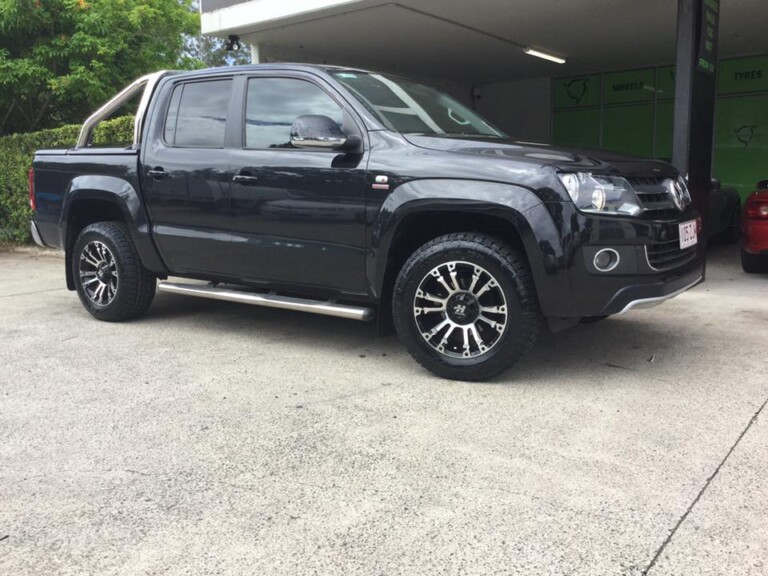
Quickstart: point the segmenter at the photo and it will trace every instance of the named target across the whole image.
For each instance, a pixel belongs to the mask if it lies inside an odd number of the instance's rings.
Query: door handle
[[[155,180],[160,180],[165,178],[169,176],[169,173],[165,171],[162,167],[157,167],[148,171],[148,175]]]
[[[254,176],[239,174],[233,177],[232,180],[235,184],[236,183],[243,185],[253,185],[258,182],[258,178]]]

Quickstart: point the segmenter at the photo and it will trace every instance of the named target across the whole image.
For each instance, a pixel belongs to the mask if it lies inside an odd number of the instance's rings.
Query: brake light
[[[755,198],[748,201],[746,208],[746,216],[750,219],[768,219],[768,199],[759,199]]]
[[[35,189],[35,183],[34,168],[30,168],[28,173],[29,195],[29,203],[32,210],[36,210]]]

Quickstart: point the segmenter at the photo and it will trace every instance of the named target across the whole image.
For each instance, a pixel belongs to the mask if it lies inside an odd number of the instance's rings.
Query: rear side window
[[[165,122],[164,137],[167,145],[181,147],[214,148],[224,148],[227,117],[232,89],[232,79],[181,84],[176,86],[172,94]]]
[[[341,127],[343,122],[343,110],[329,95],[316,85],[308,81],[288,78],[253,78],[248,81],[245,127],[245,147],[252,149],[277,148],[291,148],[290,139],[290,129],[297,117],[304,115],[323,115],[329,117]]]

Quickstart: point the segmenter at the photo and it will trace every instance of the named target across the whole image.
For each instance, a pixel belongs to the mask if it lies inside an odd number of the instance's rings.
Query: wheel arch
[[[65,192],[60,222],[61,244],[65,249],[67,289],[72,290],[76,289],[72,272],[72,249],[79,234],[88,225],[102,221],[121,222],[126,228],[142,263],[147,269],[160,276],[167,275],[167,270],[150,236],[150,224],[139,194],[130,182],[113,176],[103,176],[87,175],[74,178]]]
[[[393,286],[398,273],[409,256],[420,246],[437,237],[454,232],[475,232],[487,234],[505,242],[521,251],[528,261],[543,311],[546,315],[551,301],[557,300],[555,294],[568,287],[567,280],[562,272],[563,250],[559,232],[550,211],[536,194],[522,187],[500,183],[457,180],[428,180],[405,184],[392,193],[383,204],[373,226],[371,248],[367,265],[367,273],[371,290],[380,302],[379,316],[385,328],[391,326],[388,318]]]

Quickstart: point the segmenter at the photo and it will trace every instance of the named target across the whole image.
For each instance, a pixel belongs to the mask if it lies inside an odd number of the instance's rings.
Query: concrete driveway
[[[768,573],[768,347],[768,278],[743,275],[734,248],[713,249],[707,283],[663,306],[544,337],[525,363],[492,384],[444,382],[422,371],[393,337],[378,339],[372,325],[160,294],[145,319],[120,325],[93,321],[64,287],[63,260],[37,251],[0,254],[0,574],[9,576],[58,574],[399,575],[467,574],[584,575],[764,575]]]

